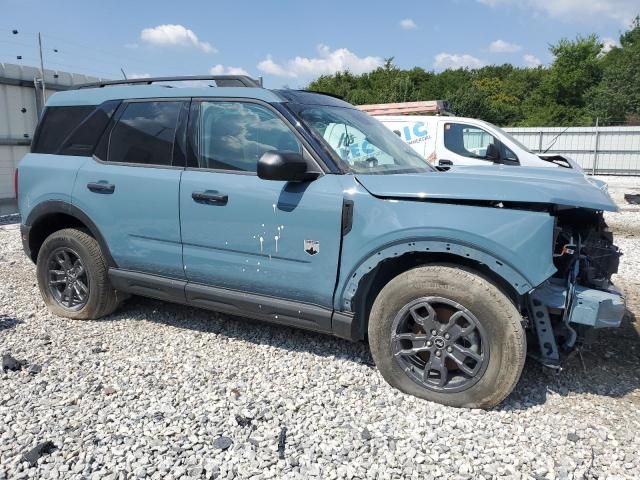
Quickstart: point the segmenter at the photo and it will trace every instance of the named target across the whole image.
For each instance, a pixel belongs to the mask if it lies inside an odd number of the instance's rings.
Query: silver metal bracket
[[[529,295],[528,303],[531,322],[533,329],[536,334],[538,340],[540,352],[540,361],[546,366],[553,368],[559,367],[560,359],[558,347],[555,338],[548,310],[544,303],[537,297],[535,291]]]

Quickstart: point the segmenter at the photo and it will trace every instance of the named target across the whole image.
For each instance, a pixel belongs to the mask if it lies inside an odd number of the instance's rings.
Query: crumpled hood
[[[356,178],[372,195],[385,198],[440,199],[543,203],[617,212],[617,206],[608,194],[606,183],[587,177],[582,173],[573,169],[559,168],[549,169],[545,168],[504,166],[498,166],[464,166],[454,167],[445,172],[431,172],[420,174],[375,175],[357,174]]]

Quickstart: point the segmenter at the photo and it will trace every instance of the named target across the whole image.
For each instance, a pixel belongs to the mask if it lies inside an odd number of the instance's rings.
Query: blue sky
[[[357,73],[371,70],[391,56],[401,68],[419,66],[433,71],[451,67],[509,63],[520,65],[548,64],[552,60],[547,46],[561,38],[595,33],[607,42],[614,42],[640,10],[639,0],[534,0],[366,1],[223,1],[142,1],[0,0],[0,62],[38,65],[36,33],[43,33],[45,68],[85,73],[108,78],[121,78],[120,67],[130,76],[248,72],[252,76],[264,75],[266,87],[303,86],[320,74],[347,68]]]

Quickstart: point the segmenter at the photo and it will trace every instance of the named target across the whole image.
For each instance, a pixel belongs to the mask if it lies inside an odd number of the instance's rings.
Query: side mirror
[[[258,177],[265,180],[296,182],[310,181],[315,179],[321,174],[318,172],[312,172],[308,171],[308,164],[302,155],[296,152],[276,151],[269,151],[264,153],[258,161],[257,168]]]
[[[495,163],[500,163],[501,159],[501,157],[499,149],[497,148],[495,144],[491,143],[489,144],[488,144],[486,149],[485,158],[486,159]]]

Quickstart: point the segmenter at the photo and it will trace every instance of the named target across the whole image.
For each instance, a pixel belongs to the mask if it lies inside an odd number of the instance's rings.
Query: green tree
[[[629,30],[620,36],[620,46],[603,54],[603,45],[595,34],[573,40],[563,39],[548,48],[555,58],[549,67],[523,68],[507,64],[486,66],[478,69],[449,69],[436,73],[417,67],[407,70],[399,69],[390,58],[379,68],[362,75],[345,72],[322,76],[310,83],[307,89],[339,95],[354,104],[386,103],[428,100],[450,100],[455,114],[483,119],[502,126],[563,126],[591,124],[597,116],[602,123],[621,122],[640,122],[640,17]]]
[[[588,107],[591,115],[598,118],[602,124],[613,124],[625,122],[629,124],[640,124],[640,17],[636,17],[630,30],[620,35],[620,47],[613,47],[602,59],[603,67],[602,81],[588,92]]]

